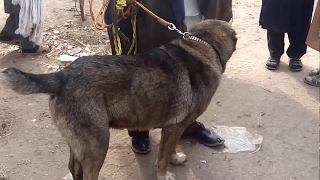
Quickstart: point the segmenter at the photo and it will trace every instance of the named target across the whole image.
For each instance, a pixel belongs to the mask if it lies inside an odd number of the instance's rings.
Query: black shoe
[[[22,49],[22,53],[25,54],[33,54],[37,53],[38,49],[39,51],[40,46],[38,45],[37,44],[34,48],[30,49]]]
[[[199,141],[202,144],[209,147],[215,147],[224,144],[224,141],[226,140],[223,139],[218,135],[214,132],[209,130],[210,129],[205,128],[205,126],[201,123],[199,123],[198,127],[197,127],[192,135],[192,137],[193,137]]]
[[[132,150],[136,153],[141,154],[145,154],[150,152],[151,150],[150,146],[149,137],[147,134],[143,133],[142,133],[138,136],[132,137]]]
[[[19,45],[20,43],[19,41],[6,32],[2,30],[0,33],[0,42],[3,43],[9,44],[12,45]]]

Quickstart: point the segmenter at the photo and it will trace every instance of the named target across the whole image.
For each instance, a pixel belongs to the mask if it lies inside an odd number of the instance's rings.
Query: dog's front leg
[[[184,164],[185,161],[186,163],[187,158],[186,160],[186,156],[185,154],[181,152],[177,153],[175,150],[174,152],[171,156],[170,163],[174,165],[180,165]],[[158,159],[156,159],[155,166],[159,165],[158,164]]]
[[[177,124],[175,125],[174,125],[162,128],[161,136],[161,140],[158,154],[157,169],[157,176],[158,180],[175,180],[176,176],[172,173],[168,171],[167,171],[169,163],[171,162],[174,164],[179,164],[185,161],[186,160],[186,156],[181,154],[177,154],[175,150],[175,149],[182,134],[186,128],[188,126],[181,124]]]
[[[171,156],[171,159],[170,160],[171,164],[176,165],[180,165],[184,164],[184,163],[186,160],[186,156],[185,154],[181,152],[177,153],[175,150],[174,152]]]

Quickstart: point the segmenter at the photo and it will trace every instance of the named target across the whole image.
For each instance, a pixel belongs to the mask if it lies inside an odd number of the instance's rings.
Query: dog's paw
[[[166,176],[163,176],[157,175],[157,180],[176,180],[176,175],[168,171],[167,171],[165,175]]]
[[[179,165],[183,164],[186,160],[186,155],[183,153],[175,153],[177,154],[172,154],[170,162],[171,162],[171,164],[175,165]]]

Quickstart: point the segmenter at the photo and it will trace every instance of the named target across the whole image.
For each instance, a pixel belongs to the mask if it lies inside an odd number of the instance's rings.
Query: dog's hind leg
[[[73,180],[98,180],[100,170],[103,164],[108,150],[109,142],[109,130],[106,131],[108,132],[104,131],[106,134],[101,137],[101,136],[93,138],[93,136],[89,138],[91,142],[84,142],[86,141],[81,142],[82,146],[73,146],[73,148],[77,148],[78,149],[74,149],[70,148],[69,170],[73,176]]]
[[[84,176],[84,180],[98,180],[99,176],[99,173],[104,162],[109,146],[109,138],[110,136],[109,129],[105,137],[101,139],[96,139],[94,143],[96,145],[92,146],[91,147],[91,152],[88,152],[88,153],[81,162],[83,168]]]
[[[69,164],[68,166],[70,171],[72,175],[74,180],[82,180],[83,178],[83,172],[82,167],[80,163],[75,157],[73,152],[71,148],[70,149],[70,153]]]
[[[100,120],[96,118],[90,118],[88,117],[84,119],[78,118],[76,122],[78,126],[77,128],[69,128],[72,130],[65,130],[64,133],[69,135],[66,135],[68,144],[70,148],[70,152],[69,169],[73,176],[73,180],[98,180],[100,170],[104,162],[108,149],[109,145],[110,135],[107,117]],[[84,122],[89,124],[83,124]],[[90,119],[96,119],[94,120]]]

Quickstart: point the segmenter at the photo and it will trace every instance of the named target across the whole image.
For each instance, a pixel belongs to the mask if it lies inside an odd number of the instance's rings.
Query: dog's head
[[[195,25],[190,31],[191,35],[195,36],[199,38],[208,43],[216,50],[220,57],[221,63],[223,67],[223,71],[225,70],[227,61],[229,60],[233,53],[236,49],[237,39],[235,30],[233,29],[229,23],[224,21],[218,20],[205,20],[200,22],[195,24]]]

